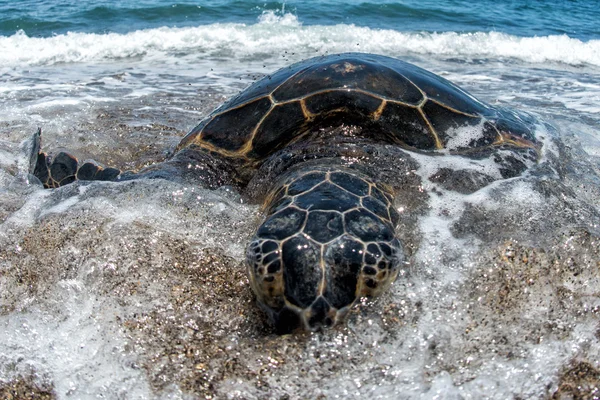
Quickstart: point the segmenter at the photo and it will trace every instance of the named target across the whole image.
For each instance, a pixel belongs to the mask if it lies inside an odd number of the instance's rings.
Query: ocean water
[[[600,31],[596,18],[597,6],[594,2],[579,0],[571,1],[529,2],[515,1],[497,2],[486,0],[474,3],[462,1],[382,1],[378,2],[356,1],[339,2],[333,1],[318,1],[309,3],[298,1],[276,2],[226,1],[205,2],[199,1],[183,1],[169,3],[152,1],[123,1],[117,5],[109,1],[65,2],[45,1],[23,1],[18,3],[3,1],[0,6],[3,18],[0,22],[0,34],[7,37],[22,29],[30,36],[45,37],[72,32],[101,33],[124,33],[145,29],[165,27],[194,27],[219,23],[232,23],[253,25],[262,14],[273,12],[300,17],[303,25],[329,26],[343,24],[409,32],[463,32],[467,33],[496,31],[518,36],[534,36],[563,35],[582,40],[596,39]]]
[[[600,398],[600,23],[600,12],[595,1],[389,1],[371,2],[127,1],[39,1],[0,2],[0,394],[32,392],[61,399],[320,398],[436,399]],[[406,189],[395,201],[402,218],[397,229],[406,244],[408,274],[378,301],[359,303],[346,325],[327,332],[275,336],[254,300],[245,275],[245,247],[262,215],[260,207],[229,187],[212,190],[160,180],[70,185],[57,190],[43,190],[28,177],[32,133],[42,127],[43,148],[53,154],[62,149],[123,169],[138,169],[168,157],[183,135],[216,107],[264,75],[304,58],[349,51],[374,53],[404,59],[452,81],[487,103],[528,112],[536,118],[536,134],[544,144],[540,163],[521,176],[492,183],[470,194],[459,193],[438,184],[432,177],[442,169],[485,168],[483,164],[463,157],[410,155],[416,167],[398,172],[406,175]]]

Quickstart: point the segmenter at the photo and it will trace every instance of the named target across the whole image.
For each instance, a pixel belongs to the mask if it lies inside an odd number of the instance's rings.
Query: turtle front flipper
[[[120,174],[120,170],[113,168],[105,168],[101,167],[94,162],[89,161],[82,164],[72,155],[66,152],[61,152],[53,157],[50,156],[40,150],[40,139],[41,131],[39,130],[34,136],[34,149],[37,154],[35,162],[32,162],[32,174],[40,180],[45,188],[57,188],[73,182],[76,180],[91,180],[112,181],[117,179]]]
[[[80,164],[76,158],[70,154],[62,151],[52,158],[45,153],[39,152],[37,160],[33,173],[43,184],[45,188],[57,188],[78,180],[90,181],[94,180],[107,181],[113,181],[117,179],[121,171],[114,168],[103,168],[93,162],[87,162]]]
[[[40,150],[41,144],[41,129],[32,138],[33,144],[30,157],[30,172],[41,181],[45,188],[57,188],[78,180],[85,181],[126,181],[142,179],[163,179],[175,182],[197,184],[210,189],[215,189],[224,185],[239,185],[244,179],[234,167],[238,166],[241,171],[245,170],[233,160],[227,160],[218,154],[193,146],[182,149],[167,160],[150,165],[138,171],[123,171],[111,167],[103,168],[93,161],[79,162],[76,157],[66,152],[61,152],[52,157]]]
[[[259,301],[272,317],[279,332],[289,332],[300,327],[313,330],[334,325],[342,320],[357,299],[364,296],[376,296],[385,290],[397,276],[403,256],[401,245],[393,229],[399,217],[393,206],[391,194],[357,171],[344,169],[332,171],[315,169],[292,176],[270,196],[267,206],[268,217],[258,229],[248,249],[249,272],[251,283]]]

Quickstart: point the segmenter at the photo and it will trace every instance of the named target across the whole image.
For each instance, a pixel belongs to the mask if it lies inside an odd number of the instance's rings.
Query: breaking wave
[[[109,62],[116,60],[136,58],[149,60],[190,56],[200,59],[221,58],[234,60],[280,58],[282,53],[294,54],[294,60],[328,52],[363,51],[397,56],[409,54],[423,54],[470,59],[510,59],[533,63],[559,63],[571,65],[600,65],[600,40],[585,41],[564,35],[523,37],[497,32],[457,33],[405,32],[389,29],[362,27],[349,24],[304,26],[294,14],[284,13],[264,12],[255,24],[231,23],[218,23],[193,27],[177,28],[165,27],[132,31],[128,33],[90,33],[72,32],[46,37],[30,37],[22,30],[11,36],[0,36],[0,65],[10,68],[19,68],[67,63]]]

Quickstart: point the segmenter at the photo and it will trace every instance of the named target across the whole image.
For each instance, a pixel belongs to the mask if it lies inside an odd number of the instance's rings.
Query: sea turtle
[[[394,233],[399,217],[393,199],[399,188],[380,180],[372,162],[378,154],[363,149],[390,148],[398,154],[413,154],[425,157],[432,163],[449,154],[476,159],[491,159],[502,177],[516,176],[538,160],[540,145],[529,124],[515,113],[493,107],[478,100],[447,80],[409,63],[381,55],[347,53],[312,58],[282,69],[258,81],[218,108],[185,136],[170,159],[135,173],[100,167],[92,162],[80,163],[68,153],[59,153],[54,159],[39,151],[34,173],[46,187],[55,188],[77,180],[124,180],[144,178],[196,179],[209,188],[230,184],[246,190],[247,196],[264,205],[266,218],[250,241],[247,252],[249,278],[258,301],[268,312],[279,331],[289,331],[299,326],[312,330],[333,325],[340,321],[359,297],[378,295],[393,282],[402,267],[404,256],[402,245]],[[350,125],[361,129],[339,129]]]

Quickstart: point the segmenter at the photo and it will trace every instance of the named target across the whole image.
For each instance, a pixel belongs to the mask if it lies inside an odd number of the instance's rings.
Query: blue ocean
[[[264,2],[229,1],[205,2],[182,1],[175,3],[148,1],[116,3],[99,1],[73,2],[34,1],[0,2],[0,44],[2,51],[0,63],[4,68],[49,65],[57,63],[92,62],[176,54],[216,55],[229,52],[251,55],[284,52],[306,55],[320,52],[345,50],[402,52],[474,58],[483,57],[540,62],[545,61],[570,65],[599,65],[597,40],[600,35],[596,5],[593,1],[565,1],[539,2],[516,1],[496,2],[484,0],[476,3],[464,1],[346,2],[323,1],[311,2]]]
[[[600,84],[600,2],[593,0],[510,0],[300,1],[0,0],[0,397],[76,399],[353,399],[501,399],[598,398],[600,388]],[[396,229],[406,247],[405,273],[376,303],[359,300],[346,325],[329,331],[275,336],[252,296],[245,270],[246,246],[264,210],[228,185],[215,190],[163,180],[76,183],[54,190],[43,190],[30,175],[33,134],[41,127],[43,150],[53,154],[65,149],[80,158],[127,170],[138,170],[170,157],[181,138],[217,107],[263,77],[303,59],[346,52],[373,53],[405,60],[447,79],[494,108],[516,110],[527,116],[541,147],[538,163],[519,176],[496,180],[469,194],[447,188],[435,180],[449,171],[475,170],[483,176],[498,165],[442,151],[435,157],[416,151],[395,205],[401,219]]]
[[[521,37],[563,35],[584,41],[597,39],[600,34],[600,28],[597,22],[597,6],[596,2],[583,0],[538,2],[522,1],[511,1],[501,2],[484,0],[479,2],[457,1],[384,1],[376,2],[354,1],[341,2],[327,1],[304,2],[298,1],[278,2],[224,1],[180,1],[175,3],[160,1],[125,1],[117,3],[108,1],[40,1],[0,2],[0,34],[8,37],[22,30],[28,37],[48,37],[71,32],[103,34],[110,33],[128,33],[133,31],[158,28],[185,28],[227,23],[253,25],[265,13],[291,14],[304,26],[321,26],[350,25],[375,29],[388,29],[403,32],[454,32],[458,33],[499,32]]]

